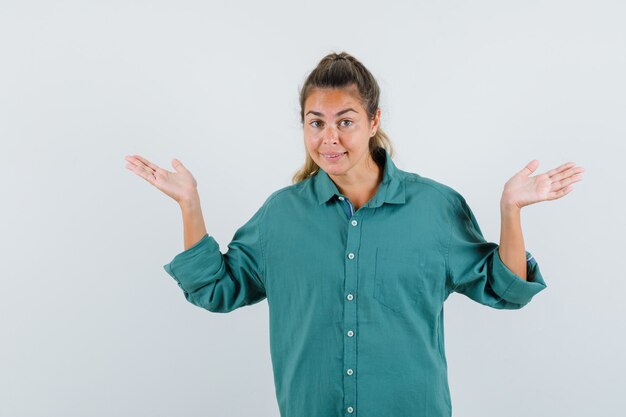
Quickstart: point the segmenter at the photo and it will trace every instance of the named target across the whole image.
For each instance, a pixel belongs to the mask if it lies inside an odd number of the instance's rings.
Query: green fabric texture
[[[442,417],[452,415],[444,342],[444,302],[452,292],[460,293],[481,304],[497,309],[520,309],[546,286],[538,265],[531,253],[526,251],[528,281],[513,274],[501,260],[496,243],[486,241],[471,210],[462,196],[450,187],[431,179],[398,169],[386,151],[380,147],[374,157],[384,168],[384,178],[373,197],[350,216],[341,204],[350,204],[325,171],[321,170],[304,180],[273,192],[247,222],[236,231],[226,253],[222,254],[215,239],[208,234],[193,246],[175,256],[164,268],[175,280],[190,303],[212,312],[224,313],[268,299],[270,327],[270,347],[276,394],[281,417],[333,417],[338,416],[383,417]]]

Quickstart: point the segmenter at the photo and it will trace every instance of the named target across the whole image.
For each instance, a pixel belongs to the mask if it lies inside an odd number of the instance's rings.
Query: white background
[[[533,159],[540,160],[539,174],[570,160],[586,168],[583,180],[564,198],[524,207],[522,219],[526,247],[537,259],[548,287],[521,310],[495,311],[454,293],[446,303],[446,347],[454,416],[621,416],[626,372],[624,240],[624,167],[626,123],[626,6],[620,1],[429,2],[317,1],[296,2],[138,1],[0,1],[0,166],[2,170],[0,330],[0,416],[5,417],[48,416],[278,416],[269,351],[267,301],[225,314],[210,313],[190,304],[162,266],[183,250],[182,221],[177,203],[125,168],[124,155],[136,153],[171,171],[171,158],[179,158],[197,178],[207,227],[224,251],[233,234],[273,191],[286,185],[305,159],[297,93],[308,73],[326,53],[347,51],[363,62],[376,77],[382,90],[382,125],[395,143],[397,167],[449,184],[466,198],[488,240],[499,242],[499,200],[504,182]]]

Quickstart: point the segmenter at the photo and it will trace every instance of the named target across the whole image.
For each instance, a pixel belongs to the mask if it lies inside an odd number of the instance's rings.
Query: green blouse
[[[176,281],[189,302],[212,312],[225,313],[267,299],[269,310],[271,359],[274,373],[275,390],[281,417],[330,417],[349,416],[372,417],[449,417],[452,411],[444,346],[444,302],[452,292],[461,293],[481,304],[498,309],[520,309],[546,286],[536,260],[526,251],[528,281],[514,274],[501,260],[496,243],[486,241],[472,212],[463,197],[452,188],[425,177],[398,169],[386,151],[379,147],[375,160],[384,167],[384,177],[374,196],[355,212],[346,196],[341,194],[323,169],[304,180],[273,192],[247,222],[236,231],[226,253],[221,253],[217,241],[208,234],[193,246],[175,256],[164,268]]]

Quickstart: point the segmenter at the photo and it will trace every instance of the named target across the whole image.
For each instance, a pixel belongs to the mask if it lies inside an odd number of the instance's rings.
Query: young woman
[[[452,292],[459,292],[482,304],[499,309],[520,309],[546,286],[536,260],[525,250],[520,222],[520,208],[534,203],[561,198],[572,190],[572,184],[581,180],[583,168],[569,162],[537,176],[530,176],[539,164],[535,159],[506,182],[500,202],[502,221],[500,244],[486,241],[472,212],[463,197],[453,189],[434,180],[397,168],[392,160],[392,145],[380,127],[379,88],[373,76],[358,60],[346,53],[325,56],[304,82],[300,96],[306,158],[304,165],[294,176],[293,183],[272,193],[255,213],[234,235],[226,253],[220,253],[218,242],[206,232],[195,181],[191,173],[175,158],[172,173],[137,155],[127,157],[128,168],[178,202],[183,213],[185,249],[163,268],[176,280],[188,301],[209,311],[223,313],[267,299],[270,313],[270,346],[277,400],[282,417],[387,416],[438,417],[452,415],[444,346],[443,303]]]

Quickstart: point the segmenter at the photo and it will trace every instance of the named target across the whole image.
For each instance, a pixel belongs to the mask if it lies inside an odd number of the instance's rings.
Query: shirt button
[[[355,334],[354,333],[352,330],[349,330],[347,333],[348,336],[351,337]]]
[[[353,374],[353,370],[351,369],[349,369],[346,371],[348,375],[352,375]]]
[[[354,296],[353,298],[353,294],[348,294],[346,298],[351,301],[352,299],[353,301]]]
[[[344,200],[344,197],[343,196],[339,196],[338,199],[342,201]]]
[[[353,407],[349,406],[348,408],[347,406],[347,412],[349,413],[353,413],[354,410]]]
[[[357,220],[352,220],[351,223],[354,227],[355,226],[358,224]]]
[[[354,253],[349,253],[348,256],[349,259],[353,259],[355,257]]]

